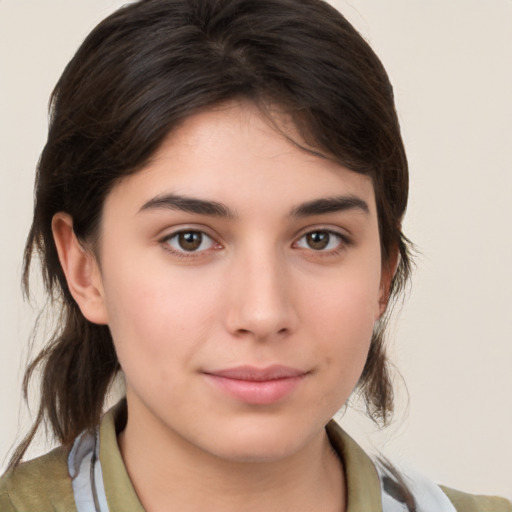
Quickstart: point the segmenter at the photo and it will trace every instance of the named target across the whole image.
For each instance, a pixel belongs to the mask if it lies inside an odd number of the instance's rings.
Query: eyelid
[[[158,237],[158,243],[168,252],[180,258],[190,258],[199,257],[212,250],[217,250],[222,248],[222,244],[218,241],[219,237],[211,233],[211,229],[206,228],[205,226],[191,225],[180,225],[166,231],[165,233]],[[197,232],[208,238],[212,241],[212,246],[204,249],[193,251],[180,250],[171,246],[168,242],[182,233],[186,233],[188,232]]]
[[[326,232],[336,235],[342,238],[346,243],[350,243],[352,239],[352,236],[348,230],[338,226],[329,225],[321,224],[311,225],[301,229],[295,234],[294,240],[297,240],[310,233],[319,232],[319,231]]]
[[[352,240],[350,236],[340,228],[335,228],[331,226],[328,227],[324,225],[319,225],[317,226],[309,226],[298,233],[294,240],[292,246],[299,249],[310,251],[319,255],[326,255],[335,254],[344,249],[352,244]],[[316,250],[312,248],[298,246],[299,241],[303,239],[306,235],[317,232],[323,232],[336,237],[340,241],[336,248],[319,250]]]
[[[212,229],[208,226],[203,224],[185,223],[167,226],[163,229],[159,230],[159,233],[155,237],[156,240],[161,241],[168,239],[180,233],[192,231],[196,232],[200,232],[217,241],[221,238],[220,237],[217,232]]]

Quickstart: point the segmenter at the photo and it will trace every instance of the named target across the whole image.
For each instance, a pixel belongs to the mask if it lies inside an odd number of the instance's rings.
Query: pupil
[[[307,234],[307,242],[309,246],[313,249],[318,250],[324,249],[328,245],[329,241],[329,234],[325,232],[315,232]]]
[[[179,244],[181,248],[188,251],[192,251],[198,249],[202,242],[202,234],[199,232],[184,232],[179,234]]]

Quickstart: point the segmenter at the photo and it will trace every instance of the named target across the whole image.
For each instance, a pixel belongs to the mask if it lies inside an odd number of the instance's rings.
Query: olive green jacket
[[[76,512],[72,481],[68,471],[68,459],[69,451],[61,447],[41,457],[19,465],[15,470],[7,473],[0,479],[0,512]],[[348,492],[348,505],[347,512],[383,512],[381,482],[374,464],[365,452],[345,433],[332,421],[327,430],[333,446],[344,462]],[[99,453],[106,499],[110,512],[144,512],[129,478],[118,447],[115,422],[116,408],[104,416],[99,431]],[[478,496],[471,495],[443,487],[442,489],[456,508],[457,512],[512,512],[512,504],[503,498]]]

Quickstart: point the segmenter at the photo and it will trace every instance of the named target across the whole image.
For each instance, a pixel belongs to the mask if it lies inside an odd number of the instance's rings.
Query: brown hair
[[[375,189],[384,264],[399,254],[399,263],[389,292],[393,297],[402,289],[410,270],[407,239],[401,234],[401,221],[407,204],[408,186],[407,163],[394,104],[392,88],[382,64],[365,41],[341,14],[322,0],[142,0],[123,7],[100,23],[89,35],[65,69],[52,94],[48,139],[41,156],[37,172],[34,219],[25,248],[24,285],[27,291],[29,270],[33,254],[39,254],[46,291],[61,310],[61,323],[45,347],[29,366],[24,379],[25,393],[36,368],[42,370],[41,400],[35,423],[11,459],[11,467],[19,462],[41,424],[47,422],[53,434],[66,445],[82,431],[98,424],[107,390],[120,369],[108,327],[90,323],[84,318],[69,291],[59,260],[51,231],[53,214],[63,211],[71,215],[76,236],[83,242],[94,241],[106,196],[120,178],[141,169],[165,138],[184,118],[220,102],[239,97],[251,101],[268,114],[270,105],[277,105],[289,114],[309,147],[341,163],[356,172],[371,176]],[[373,337],[365,368],[358,384],[372,419],[385,421],[392,410],[392,390],[383,343],[384,322],[380,323]]]

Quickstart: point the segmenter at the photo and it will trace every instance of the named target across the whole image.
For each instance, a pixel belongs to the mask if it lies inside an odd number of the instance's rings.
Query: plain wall
[[[512,336],[509,323],[512,312],[512,92],[512,2],[508,0],[374,0],[332,1],[363,34],[385,64],[393,83],[411,170],[411,197],[404,228],[421,253],[409,297],[392,332],[391,353],[406,382],[410,401],[406,414],[401,406],[394,423],[386,431],[375,433],[372,424],[349,412],[341,420],[349,432],[366,446],[377,445],[390,459],[404,460],[437,481],[472,492],[501,494],[512,498]],[[0,357],[0,462],[27,424],[27,411],[19,415],[21,396],[19,390],[27,354],[28,340],[37,311],[22,301],[20,282],[22,252],[31,217],[34,169],[45,139],[48,96],[63,68],[90,29],[122,2],[111,0],[0,0],[0,234],[1,238],[0,309],[1,340]],[[407,401],[400,379],[397,383],[399,406]]]

